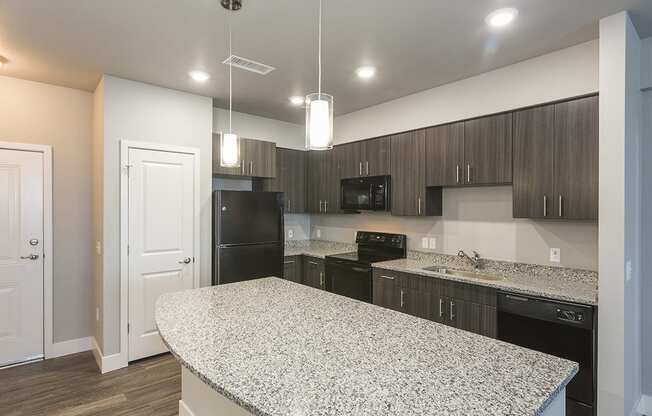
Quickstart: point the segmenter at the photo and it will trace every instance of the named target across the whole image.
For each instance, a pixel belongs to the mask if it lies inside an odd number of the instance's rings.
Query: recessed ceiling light
[[[292,96],[288,98],[290,99],[289,100],[292,105],[299,106],[304,104],[305,100],[306,99],[302,96]]]
[[[363,66],[356,69],[356,74],[357,74],[359,78],[366,79],[372,78],[376,73],[376,68],[372,66]]]
[[[0,55],[0,68],[2,68],[7,62],[8,64],[8,59],[3,56]]]
[[[516,18],[518,14],[518,10],[514,8],[504,8],[493,11],[485,18],[485,22],[490,26],[495,28],[499,28],[504,27],[508,25]]]
[[[199,70],[194,70],[189,73],[189,75],[194,81],[201,82],[206,82],[210,77],[211,76],[207,73]]]

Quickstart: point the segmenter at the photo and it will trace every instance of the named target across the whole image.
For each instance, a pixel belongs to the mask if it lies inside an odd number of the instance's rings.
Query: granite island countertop
[[[182,365],[217,392],[256,415],[539,415],[562,391],[579,369],[576,363],[302,285],[276,278],[264,278],[255,280],[161,295],[156,304],[156,323],[163,340]]]

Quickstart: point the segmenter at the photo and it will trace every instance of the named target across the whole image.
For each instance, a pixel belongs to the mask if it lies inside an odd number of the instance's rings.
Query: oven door
[[[372,299],[372,270],[370,266],[362,265],[352,262],[327,258],[325,263],[326,281],[326,290],[330,292],[366,302],[371,303]]]
[[[365,178],[360,178],[356,179],[341,179],[341,209],[346,210],[369,210],[372,208],[373,196],[373,185]]]

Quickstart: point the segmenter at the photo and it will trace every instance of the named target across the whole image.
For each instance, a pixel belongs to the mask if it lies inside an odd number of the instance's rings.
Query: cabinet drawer
[[[485,287],[472,284],[461,283],[457,282],[447,281],[440,279],[440,284],[442,295],[451,298],[495,307],[497,302],[497,293],[495,289]]]

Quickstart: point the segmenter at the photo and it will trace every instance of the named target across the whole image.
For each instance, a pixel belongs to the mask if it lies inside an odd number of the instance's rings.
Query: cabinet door
[[[431,279],[404,273],[400,282],[401,283],[400,302],[401,310],[408,314],[426,319],[429,319],[429,297],[427,281]]]
[[[512,182],[512,114],[509,113],[472,120],[464,122],[464,179],[466,184],[472,185],[505,184]]]
[[[354,142],[334,147],[335,156],[339,163],[341,178],[351,178],[363,176],[363,143],[361,142]]]
[[[427,186],[455,186],[463,184],[464,180],[464,162],[463,158],[464,142],[464,123],[455,123],[426,129],[426,154]]]
[[[363,176],[382,176],[390,174],[390,157],[391,141],[389,136],[366,141],[361,142],[362,154],[360,169],[362,172]]]
[[[482,332],[482,322],[481,318],[482,312],[482,308],[480,304],[453,298],[448,298],[449,306],[449,318],[451,322],[451,326],[464,330],[479,334]]]
[[[447,323],[448,310],[446,301],[443,292],[442,286],[446,283],[440,279],[432,278],[423,279],[426,283],[425,290],[426,290],[425,303],[426,314],[425,318],[440,323]]]
[[[554,130],[555,111],[554,106],[548,105],[515,112],[513,116],[514,120],[513,167],[514,171],[513,182],[513,218],[544,218],[553,216],[552,210],[554,197],[553,184]]]
[[[340,212],[340,178],[339,161],[336,155],[337,151],[333,150],[323,151],[324,155],[323,156],[320,183],[322,187],[321,195],[324,201],[323,208],[323,213],[334,214]]]
[[[276,174],[276,145],[272,142],[258,140],[244,139],[245,145],[245,160],[247,164],[246,170],[251,177],[274,177]]]
[[[425,130],[419,130],[397,135],[391,137],[391,160],[392,190],[391,211],[393,215],[410,216],[424,216],[426,211],[425,204]]]
[[[283,278],[297,283],[301,283],[301,260],[299,256],[290,256],[284,258],[284,274]]]
[[[212,154],[213,168],[213,175],[223,175],[242,176],[242,167],[221,167],[221,147],[220,143],[221,135],[218,133],[213,133],[213,150]]]
[[[309,151],[308,155],[307,194],[307,198],[306,203],[308,212],[313,213],[322,213],[323,207],[323,197],[322,193],[323,187],[321,181],[323,167],[324,153],[323,151]]]
[[[491,338],[497,338],[497,311],[496,307],[485,305],[481,305],[481,329],[480,334]]]
[[[554,174],[555,195],[554,200],[554,214],[557,218],[596,220],[598,216],[598,96],[575,100],[555,105]]]
[[[394,310],[400,310],[400,274],[398,273],[384,270],[374,270],[373,275],[373,304]]]
[[[309,286],[316,288],[323,289],[325,284],[325,279],[324,264],[323,260],[311,257],[304,257],[303,268],[303,278],[302,283]]]
[[[304,151],[290,150],[288,154],[288,174],[285,179],[285,185],[287,190],[289,207],[288,213],[302,213],[306,212],[306,201],[307,171],[306,163],[308,154]]]

